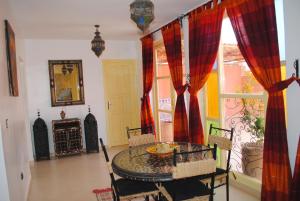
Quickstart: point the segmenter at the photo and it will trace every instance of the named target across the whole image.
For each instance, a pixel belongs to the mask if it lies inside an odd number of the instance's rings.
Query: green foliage
[[[249,106],[247,102],[248,102],[247,100],[243,99],[243,115],[241,119],[242,122],[248,126],[247,128],[247,132],[249,132],[260,140],[263,140],[265,127],[264,128],[265,122],[265,121],[263,117],[257,116],[252,115],[248,108]],[[250,108],[252,104],[252,108],[253,110],[253,105],[258,104],[256,100],[255,99],[253,104],[252,102],[250,105]]]
[[[258,140],[258,141],[262,141],[264,137],[265,123],[265,122],[264,118],[258,115],[255,115],[251,113],[254,111],[263,111],[263,105],[259,100],[255,99],[250,99],[242,98],[242,106],[243,104],[242,113],[242,117],[241,119],[242,123],[246,124],[247,125],[246,130],[248,132],[255,136]],[[237,91],[240,93],[247,93],[252,92],[254,87],[253,87],[256,83],[256,81],[252,73],[249,71],[250,72],[246,72],[245,79],[243,83],[242,82],[241,90]]]

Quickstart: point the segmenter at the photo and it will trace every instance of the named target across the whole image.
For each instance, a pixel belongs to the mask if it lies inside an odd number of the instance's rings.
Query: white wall
[[[13,201],[25,201],[26,199],[30,181],[30,173],[28,159],[28,147],[26,141],[27,130],[26,121],[26,93],[23,73],[22,73],[25,61],[23,60],[24,56],[23,41],[19,39],[19,32],[15,24],[14,18],[11,14],[8,0],[1,0],[0,3],[0,76],[0,124],[2,125],[1,132],[1,150],[3,150],[0,162],[1,169],[0,190],[0,200],[4,201],[8,200]],[[4,19],[8,19],[14,30],[16,35],[17,62],[18,70],[18,84],[20,93],[19,97],[9,97],[6,52]],[[21,173],[24,173],[24,179],[21,181]],[[7,185],[9,190],[9,198],[7,195]],[[6,128],[6,120],[8,124]],[[4,173],[3,167],[5,167],[5,171]]]
[[[295,72],[293,67],[293,63],[296,58],[300,60],[300,27],[299,23],[300,15],[299,9],[300,9],[300,0],[288,0],[284,2],[284,7],[285,37],[286,46],[287,76],[291,75]],[[292,170],[294,166],[300,130],[299,122],[300,106],[300,86],[295,82],[288,88],[287,93],[288,120],[288,134],[289,150]]]
[[[40,109],[42,118],[46,121],[48,128],[48,132],[50,148],[50,152],[54,154],[51,120],[60,119],[59,113],[63,107],[51,107],[48,65],[48,60],[55,60],[53,59],[63,60],[82,59],[83,65],[83,74],[85,97],[85,105],[71,106],[64,107],[67,118],[76,117],[80,118],[83,124],[84,119],[88,112],[88,105],[90,105],[92,113],[94,114],[98,122],[98,135],[104,139],[106,143],[106,127],[105,108],[103,83],[102,64],[101,60],[106,59],[137,59],[137,43],[134,41],[106,41],[106,48],[99,60],[90,49],[90,40],[25,40],[26,62],[26,74],[28,89],[28,110],[31,128],[37,116],[37,110]],[[31,135],[28,139],[28,143],[31,143]]]
[[[5,161],[4,157],[4,153],[2,139],[2,128],[0,124],[0,179],[1,177],[0,186],[0,195],[1,201],[9,201],[9,194],[8,183],[6,173]]]

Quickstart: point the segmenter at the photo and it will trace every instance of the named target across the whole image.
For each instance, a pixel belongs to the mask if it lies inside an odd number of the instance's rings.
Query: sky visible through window
[[[229,18],[225,18],[224,20],[223,18],[222,29],[223,31],[221,33],[221,39],[224,44],[237,44],[237,41],[235,36],[234,33],[231,23]]]

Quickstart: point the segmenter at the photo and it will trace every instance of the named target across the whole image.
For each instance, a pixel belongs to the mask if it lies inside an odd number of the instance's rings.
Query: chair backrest
[[[127,132],[127,136],[129,140],[132,136],[138,136],[144,134],[153,134],[153,127],[151,126],[147,126],[149,127],[137,128],[132,128],[126,127]]]
[[[106,162],[109,172],[112,184],[113,187],[115,191],[117,191],[118,191],[116,185],[114,176],[111,165],[106,148],[103,142],[102,138],[98,139],[100,140],[101,147],[105,157]],[[116,192],[117,196],[119,194]]]
[[[129,147],[132,147],[141,145],[145,144],[154,143],[155,141],[155,136],[152,134],[142,134],[144,135],[136,136],[132,136],[132,137],[128,139],[129,145]]]
[[[212,177],[216,171],[216,153],[217,145],[213,145],[215,146],[212,148],[207,148],[200,150],[195,151],[179,152],[178,153],[176,149],[174,149],[173,160],[173,165],[172,176],[174,179],[178,179],[192,177],[202,175],[207,175],[211,174]]]
[[[151,126],[144,128],[134,128],[130,129],[129,127],[125,128],[127,129],[127,134],[129,145],[129,147],[132,147],[145,144],[151,143],[155,142],[155,137],[153,133],[153,127]]]
[[[215,143],[213,148],[206,148],[197,151],[179,152],[178,153],[176,149],[174,149],[173,160],[173,173],[172,175],[174,179],[178,179],[191,177],[195,176],[206,175],[209,179],[210,177],[210,196],[209,200],[213,200],[214,190],[215,177],[216,169],[216,154],[217,146]],[[181,160],[177,161],[178,157]],[[194,161],[193,158],[197,158]],[[191,157],[188,156],[193,156]],[[192,158],[191,160],[189,159]]]
[[[226,170],[229,171],[230,165],[230,161],[232,145],[232,142],[234,130],[233,128],[229,130],[230,129],[226,129],[215,127],[211,124],[210,125],[208,141],[208,144],[217,144],[218,147],[223,150],[227,151],[227,159]]]

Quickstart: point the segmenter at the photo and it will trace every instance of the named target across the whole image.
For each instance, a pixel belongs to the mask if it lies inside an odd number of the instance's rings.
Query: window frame
[[[156,133],[158,134],[158,138],[160,142],[162,138],[162,137],[160,121],[159,117],[159,113],[161,112],[171,114],[172,118],[172,130],[174,130],[174,124],[173,126],[174,118],[175,103],[176,97],[176,93],[172,83],[172,80],[171,75],[167,76],[158,76],[158,65],[161,63],[157,62],[157,48],[161,46],[164,46],[163,40],[161,39],[154,41],[154,84],[153,91],[154,103],[155,107],[153,108],[154,110],[154,116],[156,128]],[[170,86],[171,92],[170,96],[171,100],[171,110],[167,110],[161,109],[159,108],[158,93],[159,92],[158,85],[158,80],[162,80],[164,79],[169,79],[170,81]]]
[[[161,46],[164,46],[163,38],[161,37],[154,41],[153,52],[154,50],[154,59],[153,57],[154,65],[154,72],[153,95],[154,101],[153,101],[155,106],[153,109],[156,128],[156,131],[158,135],[158,139],[161,141],[162,137],[160,129],[159,112],[161,112],[168,113],[172,115],[172,129],[174,132],[174,115],[177,96],[176,92],[173,85],[171,74],[168,76],[157,76],[158,65],[160,64],[157,60],[157,53],[156,49]],[[162,80],[163,79],[170,79],[171,99],[171,111],[167,110],[164,110],[159,108],[158,94],[158,80]],[[183,53],[182,51],[183,71],[183,82],[187,80],[187,76],[189,73],[188,59],[186,59],[187,53],[188,52],[186,43],[184,41],[184,34],[182,31],[182,47]],[[188,106],[189,104],[187,103],[189,99],[187,93],[186,92],[184,97],[185,97],[187,116],[188,114]]]

